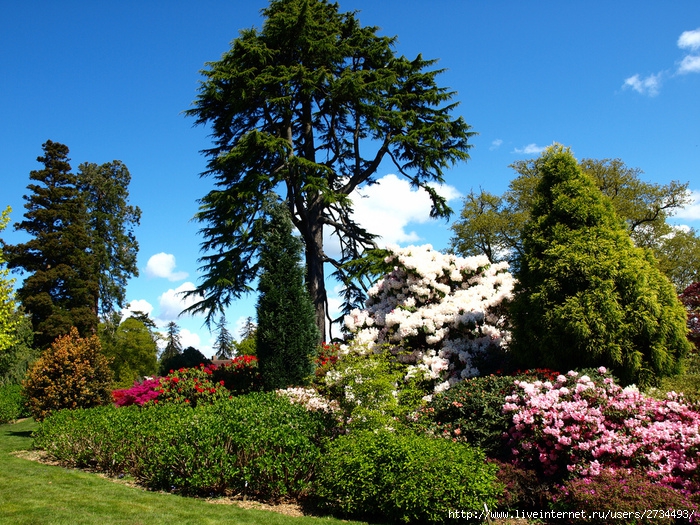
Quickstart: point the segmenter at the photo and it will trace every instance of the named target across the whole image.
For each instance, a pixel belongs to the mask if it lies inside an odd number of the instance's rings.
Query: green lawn
[[[0,426],[0,524],[25,525],[60,524],[91,524],[108,525],[115,524],[172,525],[195,524],[328,525],[354,523],[327,518],[291,517],[272,512],[241,509],[234,505],[219,505],[192,498],[185,498],[169,494],[151,492],[117,483],[86,472],[45,465],[17,457],[11,452],[30,449],[32,445],[31,432],[38,426],[30,419],[14,424]]]

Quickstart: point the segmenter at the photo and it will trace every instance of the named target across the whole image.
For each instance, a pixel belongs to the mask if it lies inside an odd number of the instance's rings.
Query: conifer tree
[[[234,352],[235,345],[234,342],[233,337],[226,327],[226,319],[222,313],[216,325],[216,331],[217,333],[214,347],[215,355],[221,359],[227,359],[231,358]]]
[[[265,10],[262,29],[244,29],[219,61],[208,63],[198,97],[187,114],[212,130],[213,147],[205,151],[209,161],[205,174],[215,177],[215,188],[202,198],[196,219],[203,224],[203,282],[189,296],[205,298],[187,310],[206,313],[210,322],[218,310],[249,290],[249,284],[258,275],[261,226],[267,219],[263,201],[273,191],[284,191],[291,218],[304,243],[307,287],[314,305],[318,331],[325,336],[328,313],[324,264],[331,263],[344,284],[347,307],[360,306],[364,289],[345,270],[344,263],[357,259],[366,248],[374,247],[373,235],[353,221],[351,192],[375,181],[381,161],[391,162],[397,175],[407,178],[413,187],[425,190],[432,201],[432,217],[448,217],[451,210],[434,185],[442,182],[445,169],[468,158],[470,127],[461,117],[454,117],[454,93],[435,82],[442,70],[432,68],[436,61],[395,55],[395,38],[377,35],[377,27],[362,27],[355,13],[339,13],[339,5],[325,0],[272,0]],[[322,247],[328,234],[337,236],[341,245],[341,256],[333,259]]]
[[[98,321],[97,308],[99,289],[97,270],[91,255],[91,236],[88,229],[89,220],[85,203],[78,189],[76,176],[72,174],[66,146],[49,140],[42,147],[45,153],[36,160],[45,165],[43,169],[30,172],[30,179],[36,182],[28,185],[29,194],[26,199],[24,220],[14,225],[16,230],[22,230],[33,237],[25,243],[4,246],[9,268],[21,269],[28,273],[17,293],[17,297],[31,317],[37,346],[45,349],[56,337],[70,333],[71,327],[76,327],[81,337],[96,333]]]
[[[179,334],[180,330],[179,326],[174,321],[170,321],[167,325],[164,337],[166,345],[161,355],[161,363],[182,353],[183,350],[181,342],[181,338]]]
[[[584,174],[570,150],[554,144],[535,162],[540,180],[535,190],[531,216],[524,229],[521,264],[516,274],[518,281],[511,310],[513,329],[512,352],[523,367],[549,367],[562,372],[576,368],[605,365],[625,384],[654,384],[659,378],[679,372],[680,361],[690,348],[686,338],[685,312],[669,280],[661,273],[653,256],[648,250],[635,247],[624,224],[616,214],[610,200],[602,194],[590,177]]]
[[[257,304],[258,325],[256,346],[260,373],[265,388],[269,390],[305,384],[313,373],[313,363],[319,338],[313,306],[304,282],[304,270],[300,259],[302,247],[301,241],[293,235],[293,226],[286,207],[282,204],[272,204],[268,213],[269,219],[266,225],[260,263],[262,270],[258,287],[260,294]]]

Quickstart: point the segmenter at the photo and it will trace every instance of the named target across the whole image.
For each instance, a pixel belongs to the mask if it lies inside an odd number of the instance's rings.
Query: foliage
[[[35,444],[68,466],[89,466],[112,473],[129,473],[150,488],[200,495],[239,493],[273,500],[285,497],[300,497],[308,492],[310,479],[322,456],[320,445],[330,419],[325,413],[309,411],[274,393],[256,393],[222,400],[212,405],[200,405],[193,409],[175,404],[159,404],[146,408],[133,407],[118,408],[110,406],[87,410],[58,413],[46,419],[35,436]]]
[[[353,221],[350,194],[356,189],[375,182],[377,170],[384,159],[392,161],[397,173],[427,192],[432,202],[432,217],[448,217],[450,210],[432,184],[443,182],[444,169],[468,158],[470,128],[461,117],[452,118],[454,93],[435,84],[441,70],[430,70],[436,61],[395,56],[395,39],[377,35],[378,27],[362,27],[354,12],[340,13],[337,5],[324,0],[274,0],[262,12],[265,19],[262,29],[244,29],[219,61],[209,63],[197,99],[187,114],[212,130],[214,145],[205,152],[209,160],[206,174],[216,177],[216,188],[203,197],[197,219],[204,224],[203,265],[205,279],[192,296],[203,294],[205,299],[189,310],[213,313],[247,291],[249,282],[256,276],[262,230],[257,226],[267,218],[261,203],[273,189],[284,188],[292,219],[306,247],[307,286],[314,305],[319,333],[326,334],[327,299],[323,263],[332,262],[347,290],[346,300],[355,305],[363,293],[342,270],[342,263],[359,257],[365,247],[373,247],[373,236]],[[341,257],[333,261],[323,247],[325,225],[340,239]]]
[[[629,168],[619,159],[582,159],[579,165],[606,197],[610,198],[617,215],[623,219],[629,232],[637,246],[651,248],[662,269],[680,291],[696,278],[700,271],[700,238],[694,230],[680,231],[667,223],[668,218],[690,201],[688,185],[674,181],[665,185],[640,181],[641,169]],[[523,255],[522,233],[533,207],[535,190],[542,176],[536,159],[515,162],[512,166],[517,175],[503,195],[495,195],[485,191],[471,192],[465,199],[459,219],[451,227],[454,234],[451,240],[452,250],[463,256],[485,255],[493,262],[508,260],[515,269]]]
[[[281,204],[273,204],[269,214],[269,222],[265,225],[260,258],[261,273],[258,286],[259,295],[256,307],[258,323],[256,334],[256,352],[259,362],[259,369],[264,388],[270,390],[307,384],[313,374],[315,353],[320,337],[316,323],[313,305],[304,284],[304,274],[300,259],[302,242],[292,235],[293,227],[286,208]]]
[[[15,343],[14,334],[14,330],[16,319],[13,314],[16,310],[16,305],[14,299],[14,279],[9,278],[9,270],[5,267],[5,262],[2,249],[2,244],[0,241],[0,355]],[[9,220],[9,214],[12,209],[8,206],[0,215],[0,233],[4,230]]]
[[[177,370],[183,368],[191,368],[198,367],[201,365],[208,365],[212,362],[207,358],[198,350],[193,347],[188,347],[179,353],[173,354],[169,354],[170,358],[166,356],[166,352],[163,353],[159,367],[159,371],[161,375],[166,375],[173,370]]]
[[[530,217],[523,235],[523,255],[516,276],[515,296],[510,308],[513,339],[510,349],[521,366],[565,370],[603,365],[609,367],[624,384],[652,385],[661,377],[677,374],[680,370],[680,361],[690,348],[685,335],[685,314],[672,285],[660,272],[651,253],[634,246],[627,231],[615,213],[611,203],[581,170],[570,150],[555,144],[545,151],[536,164],[539,176]]]
[[[129,193],[128,187],[132,178],[127,168],[120,160],[100,165],[93,163],[82,163],[77,174],[77,187],[86,204],[86,208],[89,219],[89,231],[91,235],[90,255],[96,270],[99,282],[99,299],[98,314],[104,316],[114,311],[114,307],[124,308],[126,287],[129,277],[138,276],[137,258],[138,246],[133,229],[140,224],[141,209],[128,204]]]
[[[21,386],[16,384],[9,384],[11,385],[0,386],[0,424],[11,422],[23,417],[29,417],[30,414],[25,405],[25,400],[22,395]]]
[[[448,390],[434,395],[431,401],[418,411],[417,426],[431,433],[461,442],[470,443],[484,450],[489,457],[496,457],[504,455],[505,437],[511,425],[511,415],[503,413],[502,407],[505,402],[505,398],[513,392],[515,377],[490,375],[467,379],[457,384]]]
[[[163,375],[171,368],[165,368],[163,365],[166,360],[173,358],[182,353],[183,350],[179,333],[180,329],[178,325],[174,321],[170,321],[166,327],[166,331],[163,335],[165,342],[165,347],[160,357],[160,370]]]
[[[145,325],[143,321],[134,317],[129,317],[119,323],[120,314],[114,313],[112,318],[100,323],[98,330],[104,354],[109,360],[116,386],[128,386],[141,377],[153,375],[157,372],[157,346],[150,329]]]
[[[213,349],[215,352],[215,356],[220,359],[228,359],[232,357],[235,351],[235,341],[226,326],[226,319],[223,312],[215,326],[216,334],[216,340]]]
[[[77,328],[72,328],[68,335],[60,337],[50,346],[32,366],[23,385],[23,392],[33,417],[40,421],[57,410],[66,409],[86,408],[109,403],[111,399],[110,388],[112,377],[107,359],[102,355],[99,337],[80,338]]]
[[[483,453],[465,444],[423,436],[378,429],[374,431],[357,431],[337,438],[325,456],[317,476],[315,493],[321,507],[345,516],[378,519],[395,523],[444,523],[448,521],[447,509],[483,510],[485,504],[493,508],[500,489],[495,478],[495,467],[484,462]]]
[[[13,311],[12,333],[13,344],[0,353],[0,386],[5,385],[19,385],[25,377],[28,369],[33,362],[38,358],[40,351],[33,346],[33,331],[30,318],[20,309]]]
[[[355,345],[373,348],[386,344],[398,347],[412,354],[414,364],[409,373],[420,378],[428,378],[436,382],[436,391],[440,391],[461,380],[479,374],[478,366],[490,367],[494,355],[501,355],[509,336],[505,322],[505,303],[511,296],[513,281],[506,264],[490,264],[484,256],[465,259],[439,253],[428,245],[420,247],[389,248],[385,262],[394,269],[371,288],[366,310],[353,310],[345,319],[345,326],[354,337]]]
[[[407,416],[415,410],[423,397],[427,394],[427,388],[415,379],[406,379],[406,366],[401,364],[389,352],[369,353],[363,354],[352,350],[345,354],[317,380],[319,391],[326,397],[338,403],[343,413],[346,425],[353,429],[400,428],[406,423]]]
[[[564,483],[554,496],[556,510],[585,511],[590,518],[585,522],[595,524],[606,525],[614,521],[630,524],[669,524],[697,522],[690,517],[698,514],[700,502],[696,493],[694,502],[686,493],[654,483],[641,472],[605,471],[594,477],[575,478]],[[577,523],[581,521],[568,520],[563,523]]]
[[[157,403],[167,403],[184,404],[194,407],[200,404],[210,404],[220,399],[229,398],[229,391],[224,386],[224,380],[213,381],[213,366],[201,365],[199,367],[183,368],[173,371],[165,377],[160,378],[160,384],[157,389],[160,393],[157,399]]]
[[[700,282],[695,282],[689,286],[679,295],[679,299],[686,309],[687,317],[688,339],[692,342],[695,347],[696,351],[700,351]]]
[[[51,344],[55,338],[69,333],[72,327],[77,327],[80,335],[87,336],[97,329],[97,307],[99,291],[97,270],[91,255],[91,236],[89,230],[89,218],[85,203],[77,187],[77,177],[71,173],[67,146],[49,141],[43,144],[44,155],[36,159],[44,165],[44,169],[31,171],[29,177],[36,182],[28,185],[29,192],[23,221],[15,224],[15,229],[26,232],[32,238],[25,243],[3,246],[9,268],[22,270],[28,274],[17,292],[17,297],[31,318],[35,334],[35,343],[42,349]]]
[[[691,409],[676,395],[670,394],[666,400],[660,401],[644,395],[634,388],[623,389],[602,369],[582,374],[573,371],[559,376],[554,383],[547,381],[516,381],[517,391],[507,398],[502,410],[512,417],[513,425],[509,432],[513,456],[518,464],[530,466],[547,476],[560,476],[572,473],[582,476],[596,476],[609,467],[641,470],[651,480],[666,485],[697,491],[700,487],[700,413]]]

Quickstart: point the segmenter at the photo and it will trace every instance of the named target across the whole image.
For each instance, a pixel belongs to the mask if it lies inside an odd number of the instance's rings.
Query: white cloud
[[[538,155],[543,152],[546,148],[546,146],[544,147],[537,146],[535,143],[532,143],[522,148],[515,148],[514,153],[532,154],[536,154]]]
[[[427,192],[422,189],[413,189],[407,180],[401,179],[392,173],[379,179],[378,183],[355,191],[350,196],[353,202],[354,218],[358,223],[372,233],[379,235],[378,244],[396,244],[417,242],[420,238],[415,231],[406,231],[410,223],[424,224],[430,220],[431,201]],[[454,187],[447,185],[434,185],[433,188],[449,201],[457,198],[461,195]]]
[[[201,340],[200,336],[196,333],[191,332],[185,328],[181,328],[179,334],[181,343],[183,350],[191,346],[203,352],[201,348]]]
[[[492,151],[497,149],[503,144],[503,140],[501,139],[497,139],[493,141],[492,140],[490,148],[488,149]]]
[[[153,306],[147,301],[143,299],[138,300],[130,301],[127,306],[128,307],[121,310],[122,321],[129,315],[133,312],[142,312],[146,314],[150,317],[153,310]]]
[[[692,73],[696,73],[700,72],[700,55],[689,55],[684,57],[680,64],[678,68],[678,73],[681,74]]]
[[[175,289],[170,289],[159,296],[159,313],[157,317],[160,321],[175,321],[184,309],[194,304],[199,301],[194,297],[185,298],[183,294],[189,291],[195,290],[196,286],[190,282],[186,282]]]
[[[677,43],[678,47],[682,49],[690,49],[691,51],[695,51],[700,49],[700,28],[690,31],[684,31],[680,36]]]
[[[643,78],[636,74],[626,79],[623,85],[623,88],[631,88],[641,94],[653,97],[658,95],[660,89],[662,73],[659,73],[655,75],[653,74]]]
[[[186,272],[175,272],[176,264],[174,255],[161,252],[150,257],[145,268],[146,274],[151,277],[165,278],[171,281],[177,281],[185,279],[188,275]]]
[[[675,217],[688,220],[700,220],[700,190],[692,190],[690,196],[690,203],[675,213]]]

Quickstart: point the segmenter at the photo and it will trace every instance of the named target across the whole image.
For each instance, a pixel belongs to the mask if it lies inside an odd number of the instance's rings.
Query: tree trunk
[[[323,246],[323,235],[322,206],[319,202],[310,206],[306,220],[307,231],[302,232],[305,243],[305,249],[307,276],[307,287],[315,309],[316,322],[320,335],[320,343],[324,341],[327,335],[326,326],[327,310],[327,297],[325,285],[325,280]]]

